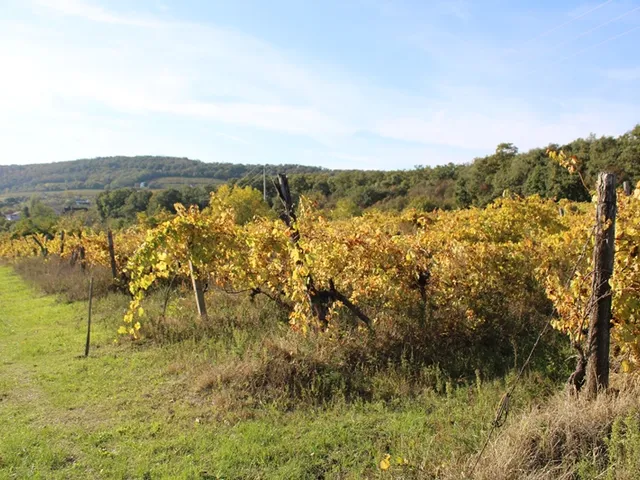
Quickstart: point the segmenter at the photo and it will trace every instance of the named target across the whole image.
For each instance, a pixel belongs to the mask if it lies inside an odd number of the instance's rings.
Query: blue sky
[[[589,135],[620,135],[640,121],[640,1],[515,1],[344,0],[340,1],[192,0],[0,0],[0,57],[3,67],[0,81],[0,164],[46,162],[114,155],[176,155],[203,160],[251,163],[297,163],[335,168],[389,169],[467,161],[493,151],[499,142],[512,142],[522,150]]]

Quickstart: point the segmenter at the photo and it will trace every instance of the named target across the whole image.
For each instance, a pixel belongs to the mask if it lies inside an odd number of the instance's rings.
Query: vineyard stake
[[[198,312],[201,318],[206,319],[207,315],[206,305],[204,295],[204,291],[201,279],[198,277],[198,273],[192,263],[189,259],[189,266],[192,282],[193,288],[195,295]]]
[[[594,264],[594,269],[592,285],[591,307],[587,348],[588,355],[586,388],[588,398],[595,398],[599,391],[606,390],[609,383],[609,360],[612,293],[609,281],[613,271],[614,262],[616,203],[615,175],[608,173],[599,173],[597,188],[598,201],[596,209],[595,243],[593,256]]]
[[[89,353],[90,345],[91,319],[92,307],[93,285],[93,277],[90,278],[89,295],[88,320],[88,324],[86,341],[85,350],[85,357],[88,357]]]
[[[107,233],[108,247],[112,275],[112,279],[115,281],[117,277],[117,267],[115,257],[115,253],[112,230],[111,232],[110,228]]]
[[[60,246],[59,255],[62,256],[64,252],[65,240],[65,232],[63,229],[60,233]]]

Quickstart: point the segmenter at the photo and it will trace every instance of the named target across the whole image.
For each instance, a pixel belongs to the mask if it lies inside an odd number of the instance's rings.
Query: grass
[[[96,195],[102,191],[102,189],[70,189],[66,190],[62,188],[58,190],[33,190],[17,191],[4,193],[0,193],[0,199],[18,196],[25,196],[43,194],[50,194],[57,195],[62,193],[66,193],[70,195],[80,195],[85,194],[92,195]]]
[[[54,255],[50,255],[46,262],[40,257],[28,257],[22,259],[14,265],[14,270],[29,283],[36,284],[43,293],[58,295],[68,301],[88,300],[89,292],[87,285],[89,275],[94,278],[94,296],[103,296],[113,289],[110,269],[98,266],[82,271],[80,264],[71,265],[69,261],[63,260]]]
[[[569,398],[565,395],[556,395],[548,400],[544,406],[530,411],[516,418],[497,440],[492,443],[478,469],[477,479],[498,480],[521,478],[531,480],[554,479],[636,479],[640,470],[640,383],[637,376],[614,374],[611,383],[617,386],[593,401],[582,398]]]
[[[380,371],[373,381],[389,394],[350,399],[336,395],[325,402],[302,401],[297,405],[274,398],[257,396],[253,384],[234,383],[233,389],[220,381],[219,370],[239,368],[262,359],[259,354],[246,346],[249,334],[237,330],[165,343],[113,341],[128,299],[115,293],[96,300],[90,357],[82,358],[86,331],[86,302],[69,303],[38,293],[8,267],[0,268],[0,478],[123,478],[245,479],[386,478],[462,478],[482,443],[505,386],[505,379],[464,384],[447,379],[405,395],[401,378]],[[548,380],[531,373],[514,400],[513,413],[541,405],[556,388]],[[392,467],[382,472],[377,465],[389,454]],[[625,432],[627,422],[618,429]]]

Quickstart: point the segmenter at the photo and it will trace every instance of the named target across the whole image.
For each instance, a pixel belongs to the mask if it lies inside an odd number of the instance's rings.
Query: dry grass
[[[640,382],[636,377],[616,377],[617,388],[593,401],[572,398],[565,394],[558,394],[555,398],[512,421],[505,431],[488,447],[476,473],[476,479],[499,480],[524,479],[532,480],[606,478],[625,479],[638,478],[640,465],[640,431],[637,426],[640,415]]]
[[[78,264],[72,266],[68,261],[52,255],[45,260],[39,257],[27,258],[22,259],[13,265],[16,272],[28,282],[36,286],[47,294],[60,295],[70,302],[87,300],[89,295],[89,280],[92,276],[94,280],[94,296],[98,297],[103,296],[113,289],[112,284],[111,273],[109,269],[101,267],[88,268],[84,272]]]
[[[337,400],[349,402],[362,400],[387,402],[395,399],[416,397],[427,389],[443,393],[451,379],[436,364],[426,363],[424,358],[412,358],[410,346],[400,353],[391,352],[396,346],[395,342],[388,345],[386,336],[368,336],[358,332],[344,333],[338,342],[330,334],[302,336],[290,331],[283,332],[263,331],[262,337],[254,339],[240,355],[234,355],[200,366],[194,384],[197,392],[211,395],[214,403],[220,403],[220,396],[224,397],[224,404],[239,409],[268,403],[287,410],[312,405],[318,406]]]

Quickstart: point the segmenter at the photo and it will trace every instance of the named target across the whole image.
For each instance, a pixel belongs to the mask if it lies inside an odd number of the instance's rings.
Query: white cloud
[[[176,139],[142,132],[140,126],[158,117],[175,119],[175,123],[199,127],[234,147],[235,159],[258,158],[258,144],[244,141],[243,128],[281,135],[272,144],[294,136],[310,141],[318,151],[303,158],[320,161],[327,158],[345,167],[350,164],[397,168],[401,159],[412,164],[469,159],[461,149],[490,152],[502,141],[514,142],[523,149],[556,141],[560,143],[589,133],[620,134],[638,120],[633,105],[568,99],[569,106],[561,113],[509,96],[498,89],[470,88],[479,81],[472,75],[457,78],[459,86],[439,81],[422,90],[404,91],[373,86],[369,80],[329,65],[320,65],[248,34],[209,25],[165,21],[145,14],[113,12],[94,3],[77,0],[35,0],[45,24],[22,25],[0,19],[0,56],[5,74],[0,77],[0,106],[5,118],[23,118],[26,126],[31,115],[63,122],[47,129],[45,120],[28,135],[41,137],[40,143],[52,142],[52,151],[84,156],[77,152],[114,153],[147,153],[171,153],[201,157],[192,141]],[[446,62],[446,57],[459,55],[460,69],[500,76],[507,68],[495,47],[451,36],[450,42],[443,42],[443,32],[426,32],[423,37],[411,39],[432,57]],[[388,148],[376,151],[353,138],[357,132],[371,132],[387,139]],[[12,122],[4,122],[2,148],[24,149],[25,131],[11,139]],[[100,115],[132,121],[127,128],[102,123]],[[607,71],[609,78],[634,79],[639,71]],[[72,149],[53,139],[51,131],[75,139]],[[459,151],[447,155],[433,146],[446,146]],[[414,48],[406,53],[424,61],[424,54]],[[465,1],[449,13],[464,12]],[[48,21],[51,15],[58,16],[55,29]],[[89,22],[92,34],[89,42],[84,30]],[[418,143],[409,147],[400,142]]]
[[[161,27],[165,23],[154,19],[147,19],[135,16],[127,16],[114,14],[96,5],[88,3],[82,0],[36,0],[36,4],[42,7],[53,10],[63,15],[80,17],[97,22],[117,24],[141,27]]]
[[[316,134],[331,135],[349,134],[354,132],[334,119],[311,109],[274,105],[239,103],[185,103],[181,104],[159,104],[147,105],[147,111],[154,111],[189,116],[204,117],[232,124],[252,126],[268,130],[274,130],[292,134],[301,134],[312,136]]]
[[[375,130],[379,135],[405,141],[491,152],[501,142],[512,142],[522,150],[544,146],[550,143],[565,143],[593,132],[604,135],[617,135],[631,128],[637,121],[637,110],[634,106],[596,101],[585,98],[569,102],[571,107],[549,102],[546,111],[539,112],[526,103],[516,99],[506,97],[498,98],[490,93],[479,94],[472,89],[473,94],[465,94],[462,89],[457,96],[465,99],[464,110],[457,106],[450,107],[444,106],[438,110],[432,110],[419,116],[397,116],[380,121]]]

